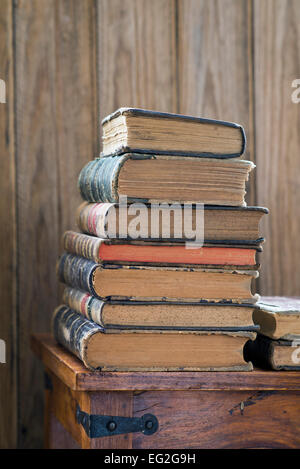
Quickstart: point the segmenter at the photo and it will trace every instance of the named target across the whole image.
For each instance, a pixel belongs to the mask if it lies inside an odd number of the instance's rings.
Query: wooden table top
[[[50,334],[34,334],[31,338],[31,347],[33,351],[42,361],[45,367],[59,377],[71,389],[79,391],[114,391],[145,390],[252,390],[260,391],[271,390],[287,390],[291,391],[300,390],[300,372],[294,371],[265,371],[257,369],[251,372],[123,372],[94,372],[87,369],[80,360],[58,344]]]

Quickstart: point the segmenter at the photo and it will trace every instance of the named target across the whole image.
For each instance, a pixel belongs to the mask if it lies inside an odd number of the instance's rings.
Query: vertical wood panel
[[[299,157],[300,139],[300,104],[294,104],[291,99],[291,94],[294,89],[290,87],[293,80],[300,77],[300,5],[298,0],[266,0],[254,2],[254,32],[255,106],[257,179],[257,202],[270,208],[270,214],[265,219],[262,226],[266,239],[262,261],[262,273],[260,283],[262,294],[275,295],[300,295],[300,217],[299,213],[300,201],[300,161]]]
[[[49,330],[52,310],[61,301],[55,271],[55,263],[61,248],[60,241],[64,229],[74,227],[75,221],[75,209],[80,200],[77,188],[77,176],[84,163],[94,157],[98,144],[97,140],[96,117],[97,96],[95,70],[96,65],[95,38],[96,15],[93,1],[65,0],[61,1],[37,0],[31,1],[19,0],[16,5],[15,18],[16,25],[17,121],[18,193],[19,278],[20,350],[20,389],[22,393],[20,404],[20,447],[37,447],[42,445],[42,426],[43,380],[40,367],[34,362],[29,350],[29,335],[31,331]]]
[[[176,112],[176,81],[175,38],[175,0],[98,0],[98,69],[100,98],[99,107],[101,118],[122,106],[139,107],[171,112]]]
[[[237,122],[244,126],[248,139],[246,158],[254,161],[254,155],[250,153],[252,139],[251,92],[250,81],[251,67],[249,67],[248,56],[251,52],[251,31],[249,31],[249,6],[247,0],[190,0],[178,2],[178,76],[179,112],[181,113]],[[252,188],[248,187],[249,193],[247,199],[249,203],[254,203],[254,172],[251,176]]]
[[[41,390],[43,379],[41,367],[34,361],[30,352],[29,341],[30,330],[49,330],[51,311],[58,302],[57,285],[54,272],[56,258],[58,254],[58,216],[57,139],[55,123],[55,35],[54,6],[52,1],[42,0],[29,1],[19,0],[15,5],[16,45],[16,148],[18,164],[17,172],[18,220],[18,273],[19,277],[18,292],[19,316],[19,354],[20,426],[19,447],[37,447],[41,445],[43,408],[43,396]]]
[[[6,85],[6,103],[0,103],[0,185],[1,189],[0,208],[0,222],[1,226],[0,233],[0,263],[1,267],[0,286],[1,319],[0,330],[0,339],[6,342],[6,364],[0,363],[0,448],[14,448],[17,444],[17,385],[16,372],[17,368],[16,343],[16,268],[15,264],[16,248],[16,224],[15,201],[15,168],[14,145],[14,88],[13,65],[13,36],[12,5],[10,0],[2,0],[0,11],[0,79],[4,80]]]
[[[66,229],[72,229],[76,228],[75,212],[81,200],[77,184],[78,175],[83,166],[90,160],[99,154],[100,142],[99,130],[97,124],[97,89],[96,66],[96,6],[94,0],[56,0],[55,4],[56,30],[56,72],[55,76],[56,96],[56,111],[57,155],[59,180],[58,192],[59,204],[58,211],[59,217],[60,237]]]
[[[102,415],[107,415],[127,417],[133,417],[133,394],[130,392],[101,392],[97,393],[89,393],[91,401],[91,414]],[[113,436],[115,437],[104,437],[96,438],[90,441],[90,447],[93,449],[132,449],[132,433]]]

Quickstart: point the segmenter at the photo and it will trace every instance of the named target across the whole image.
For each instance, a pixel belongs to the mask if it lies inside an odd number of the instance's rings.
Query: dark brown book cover
[[[145,146],[141,148],[126,146],[120,146],[113,154],[118,155],[128,152],[145,153],[151,154],[155,153],[165,155],[163,154],[181,156],[209,157],[222,159],[229,158],[235,158],[240,156],[244,153],[246,145],[246,138],[244,130],[242,126],[238,124],[230,122],[199,117],[178,114],[161,112],[128,107],[126,108],[120,108],[102,120],[102,128],[109,122],[121,116],[140,117],[148,119],[159,119],[185,123],[188,122],[201,125],[202,124],[207,124],[216,127],[236,129],[239,133],[240,145],[240,149],[235,153],[221,153],[223,152],[214,153],[209,151],[193,152],[182,151],[177,150],[167,151],[161,150],[159,147],[154,150]],[[103,151],[102,156],[108,156],[107,152]],[[216,139],[218,136],[216,131],[216,133]]]
[[[255,246],[259,247],[265,238],[260,237],[259,226],[260,221],[263,216],[268,213],[268,209],[261,207],[239,207],[208,205],[204,205],[204,243],[212,245],[249,246]],[[120,230],[116,229],[110,230],[109,225],[110,215],[114,221],[114,213],[118,222],[118,210],[122,209],[127,212],[126,217],[128,221],[127,225],[135,216],[129,214],[130,204],[126,205],[107,203],[92,203],[84,202],[77,208],[77,224],[80,230],[84,233],[93,235],[99,238],[108,239],[112,239],[121,242],[123,240],[135,242],[146,242],[150,240],[161,242],[185,242],[191,240],[187,235],[184,239],[185,232],[179,237],[175,231],[175,211],[178,210],[182,212],[184,208],[182,204],[175,205],[174,212],[169,213],[170,219],[168,226],[170,231],[169,237],[163,236],[160,220],[153,228],[151,218],[151,205],[145,204],[147,211],[147,215],[146,219],[148,235],[144,235],[135,239],[131,238],[127,227],[127,234],[120,239]],[[195,203],[184,207],[190,211],[191,215],[192,226],[195,226],[196,220],[196,208]],[[164,207],[158,207],[163,217]],[[153,231],[158,233],[153,236]]]

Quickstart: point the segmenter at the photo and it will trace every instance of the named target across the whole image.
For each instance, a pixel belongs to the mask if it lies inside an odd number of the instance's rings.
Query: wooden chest
[[[32,347],[35,353],[43,362],[46,374],[45,446],[49,448],[103,448],[108,449],[157,448],[300,448],[300,372],[277,372],[256,370],[252,372],[119,372],[90,372],[72,355],[55,343],[49,334],[32,336]]]

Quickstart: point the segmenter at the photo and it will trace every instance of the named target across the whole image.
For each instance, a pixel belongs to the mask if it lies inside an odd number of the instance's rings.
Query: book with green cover
[[[245,187],[250,172],[255,166],[252,162],[243,160],[224,160],[201,158],[173,157],[127,153],[119,156],[111,156],[104,158],[96,158],[85,165],[79,176],[79,189],[83,199],[92,202],[109,202],[114,203],[119,202],[122,196],[126,196],[128,201],[180,203],[198,203],[214,205],[241,206],[246,205],[244,198],[246,192]]]

